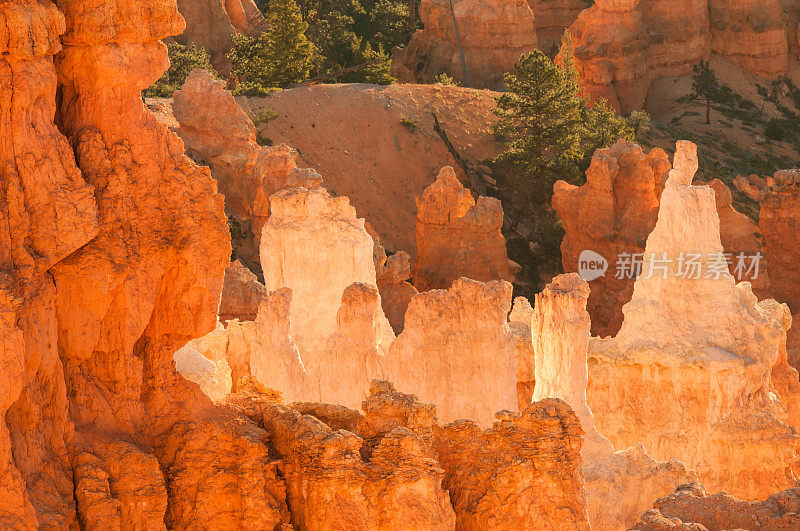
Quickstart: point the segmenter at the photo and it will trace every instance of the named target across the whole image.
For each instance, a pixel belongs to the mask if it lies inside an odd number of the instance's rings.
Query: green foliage
[[[643,110],[633,110],[626,119],[628,124],[634,132],[634,138],[639,139],[652,131],[652,120],[649,114]]]
[[[402,118],[400,123],[405,127],[412,131],[412,132],[417,130],[418,128],[418,123],[415,119],[411,118],[407,118],[406,117]]]
[[[784,119],[773,118],[768,121],[765,128],[765,136],[771,140],[782,141],[791,135],[791,125],[788,120]]]
[[[144,91],[144,95],[148,97],[170,97],[174,91],[180,88],[185,81],[191,71],[197,68],[202,68],[214,73],[210,60],[209,54],[201,47],[197,47],[193,44],[188,47],[177,43],[167,43],[170,66],[158,80]]]
[[[435,77],[435,83],[440,85],[451,86],[458,86],[454,79],[445,73],[442,73]]]
[[[264,33],[256,37],[233,35],[234,47],[228,55],[233,67],[232,73],[241,81],[251,83],[246,87],[250,93],[259,92],[259,88],[282,87],[303,81],[310,75],[314,47],[305,35],[308,25],[303,19],[299,8],[293,0],[271,0],[265,14]]]
[[[498,162],[511,165],[533,177],[542,197],[550,197],[553,182],[558,179],[578,182],[594,151],[613,144],[620,138],[633,140],[633,130],[626,120],[617,114],[602,99],[590,107],[580,91],[570,53],[562,54],[565,59],[561,66],[557,66],[543,53],[538,50],[523,56],[512,72],[506,74],[505,80],[508,91],[498,98],[495,113],[499,118],[494,128],[497,136],[506,142],[507,150],[499,157]]]

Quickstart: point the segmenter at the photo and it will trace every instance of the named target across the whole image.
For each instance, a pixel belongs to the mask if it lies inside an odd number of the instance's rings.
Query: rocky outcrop
[[[620,529],[629,527],[650,504],[652,499],[669,493],[678,485],[696,479],[696,475],[688,471],[678,461],[660,462],[654,460],[639,446],[616,452],[609,441],[597,432],[593,415],[585,398],[588,381],[587,352],[590,336],[590,317],[585,309],[590,287],[575,273],[556,277],[536,298],[532,320],[536,375],[536,386],[532,399],[540,400],[544,397],[560,398],[572,407],[581,424],[584,434],[582,448],[583,464],[589,520],[593,529]]]
[[[406,313],[405,328],[390,347],[385,363],[387,376],[398,386],[413,393],[425,402],[435,404],[443,422],[464,418],[474,419],[486,427],[493,421],[495,412],[504,409],[514,410],[516,405],[515,360],[507,319],[511,306],[511,285],[502,281],[483,283],[462,278],[456,281],[449,290],[435,290],[422,293],[413,298]],[[481,389],[481,400],[474,400],[475,389]]]
[[[578,272],[580,255],[585,251],[593,251],[608,261],[606,273],[590,281],[591,291],[588,301],[588,309],[592,319],[592,334],[603,337],[616,334],[622,323],[622,305],[630,300],[633,289],[633,278],[627,264],[627,257],[643,252],[646,239],[655,226],[665,177],[671,166],[666,153],[658,147],[645,154],[639,146],[630,142],[620,141],[612,147],[596,151],[586,175],[586,183],[580,188],[559,180],[554,186],[552,204],[562,221],[566,233],[561,245],[563,267],[566,272]]]
[[[566,233],[561,245],[563,267],[566,272],[581,272],[580,261],[593,259],[586,251],[592,251],[607,261],[607,270],[601,271],[584,270],[581,274],[590,281],[591,291],[587,307],[592,318],[592,334],[602,337],[616,334],[623,321],[622,308],[631,298],[634,282],[641,264],[646,238],[656,225],[661,194],[671,165],[665,152],[657,147],[646,154],[638,145],[620,140],[615,146],[596,151],[586,175],[587,183],[579,188],[560,180],[555,184],[552,204],[562,221]],[[754,292],[760,297],[768,296],[769,279],[764,254],[764,240],[754,222],[733,208],[730,189],[718,179],[709,183],[715,193],[716,210],[720,220],[720,236],[731,274],[739,281],[751,281]]]
[[[346,197],[333,198],[323,189],[292,188],[276,193],[270,198],[271,215],[264,227],[261,242],[261,262],[266,288],[271,291],[287,287],[292,290],[290,334],[298,344],[307,373],[318,374],[330,368],[325,352],[329,339],[337,330],[337,318],[346,288],[354,283],[376,286],[376,275],[373,257],[373,240],[365,229],[364,220],[356,217],[356,213]],[[383,354],[395,336],[383,313],[378,299],[375,322],[368,325],[375,327],[375,347]]]
[[[206,70],[194,70],[181,88],[173,94],[173,113],[180,126],[177,131],[186,144],[187,152],[198,163],[207,164],[218,183],[219,190],[225,197],[225,206],[228,216],[235,256],[257,275],[262,274],[259,265],[259,245],[262,229],[269,215],[269,197],[277,191],[294,186],[317,188],[323,179],[311,169],[299,169],[297,164],[298,152],[285,145],[271,147],[258,145],[255,126],[225,88],[225,83],[215,78]]]
[[[503,221],[503,210],[499,200],[480,196],[476,204],[469,190],[465,189],[451,167],[444,167],[435,180],[417,200],[417,220],[416,227],[417,257],[413,267],[414,286],[419,290],[446,289],[458,278],[464,277],[483,282],[495,280],[513,281],[519,266],[507,258],[505,239],[501,232]]]
[[[623,307],[625,319],[616,338],[592,339],[589,345],[589,403],[599,430],[621,449],[639,443],[656,459],[675,458],[697,472],[700,479],[714,490],[723,490],[747,499],[759,498],[795,483],[797,430],[781,421],[785,405],[778,399],[771,375],[785,340],[784,324],[788,309],[770,300],[759,303],[747,282],[736,285],[723,258],[714,195],[710,187],[690,185],[697,166],[696,146],[679,141],[673,169],[663,191],[657,224],[646,243],[645,256],[654,255],[659,261],[644,261],[642,274],[635,284],[632,300]],[[689,252],[700,254],[698,273],[679,258]]]
[[[575,63],[583,86],[593,98],[605,98],[616,109],[626,113],[636,109],[641,109],[652,81],[661,78],[690,74],[693,66],[703,59],[708,59],[712,52],[733,61],[752,73],[767,78],[774,78],[788,72],[788,40],[783,11],[777,0],[762,2],[738,2],[730,0],[622,0],[596,1],[593,6],[583,11],[570,29],[574,42]]]
[[[444,473],[428,444],[410,429],[398,426],[370,441],[372,445],[368,461],[361,455],[365,441],[349,431],[335,430],[316,418],[259,397],[239,396],[231,397],[231,402],[269,431],[274,449],[283,461],[283,473],[286,479],[286,498],[292,509],[291,522],[298,529],[342,528],[369,529],[394,529],[399,521],[410,528],[429,529],[453,529],[454,516],[447,492],[442,485]]]
[[[379,247],[376,251],[376,279],[381,298],[381,303],[384,312],[396,335],[400,333],[404,326],[405,313],[411,300],[419,291],[409,282],[411,275],[410,256],[404,251],[400,251],[387,257],[383,248]]]
[[[177,0],[178,9],[186,22],[186,28],[175,40],[186,45],[193,44],[206,50],[216,71],[224,75],[229,74],[231,69],[230,62],[226,56],[233,46],[233,36],[237,34],[252,35],[263,29],[263,17],[253,0]]]
[[[774,529],[792,529],[800,527],[800,493],[796,487],[771,495],[764,501],[742,501],[726,493],[708,495],[702,485],[695,483],[680,486],[672,495],[658,499],[651,510],[647,511],[631,529],[638,531],[673,530],[700,531],[707,530],[740,529],[763,530]]]
[[[522,54],[532,52],[537,46],[534,16],[526,0],[494,0],[490,2],[475,0],[453,0],[452,5],[446,0],[422,0],[419,6],[419,14],[424,28],[414,34],[407,47],[393,53],[392,74],[402,82],[415,83],[432,83],[438,75],[445,73],[455,79],[459,84],[476,88],[498,89],[503,87],[503,74],[513,69]],[[464,74],[459,45],[459,37],[469,79],[468,85]]]
[[[226,360],[222,359],[216,361],[212,361],[190,346],[184,346],[175,353],[173,357],[176,371],[189,380],[199,385],[204,394],[216,402],[223,400],[231,391],[232,386],[231,369]]]
[[[439,461],[445,472],[444,486],[449,492],[456,515],[456,527],[460,529],[526,529],[534,522],[537,529],[549,530],[566,529],[588,530],[581,466],[581,427],[575,415],[565,403],[555,398],[534,403],[521,413],[506,411],[498,412],[496,422],[485,432],[473,421],[465,420],[454,422],[436,430],[435,445]]]
[[[267,294],[266,289],[252,272],[236,260],[226,268],[218,313],[219,320],[225,322],[235,319],[242,321],[250,321],[255,320],[261,302]]]

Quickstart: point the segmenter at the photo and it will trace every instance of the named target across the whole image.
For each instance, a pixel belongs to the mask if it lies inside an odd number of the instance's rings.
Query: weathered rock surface
[[[206,50],[209,54],[214,68],[221,74],[226,75],[230,73],[231,67],[230,62],[226,56],[233,46],[233,36],[238,33],[246,35],[257,34],[259,29],[263,31],[262,23],[263,17],[253,0],[177,0],[178,9],[186,22],[186,28],[175,40],[186,45],[193,44]]]
[[[482,430],[475,421],[461,420],[436,429],[435,446],[439,461],[445,472],[444,486],[449,491],[456,516],[456,526],[460,529],[524,529],[533,526],[537,529],[589,529],[583,490],[580,423],[568,406],[557,398],[532,403],[523,413],[504,411],[497,413],[498,420],[487,430]]]
[[[292,290],[290,334],[297,343],[307,372],[311,374],[321,374],[331,367],[325,357],[328,339],[337,331],[337,318],[346,288],[354,283],[376,286],[376,275],[373,257],[373,240],[365,229],[363,219],[356,217],[356,213],[346,197],[333,198],[323,189],[292,188],[276,193],[270,198],[271,214],[263,230],[261,241],[261,262],[266,288],[271,291],[286,287]],[[395,337],[383,313],[379,297],[375,320],[375,346],[382,355]]]
[[[417,222],[416,226],[417,256],[413,266],[414,285],[418,290],[447,289],[456,279],[464,277],[483,282],[495,280],[513,281],[519,266],[507,258],[506,242],[501,232],[503,221],[503,210],[499,200],[480,196],[476,204],[469,190],[465,189],[451,167],[444,167],[435,180],[417,200]]]
[[[532,325],[533,309],[526,297],[518,297],[514,299],[512,310],[509,316],[509,328],[513,344],[515,361],[518,410],[523,411],[532,402],[535,385],[535,360],[532,339]]]
[[[533,13],[526,0],[493,0],[489,2],[474,0],[453,0],[454,13],[448,0],[422,0],[419,6],[419,14],[424,28],[415,33],[407,47],[393,54],[392,72],[401,82],[432,83],[435,77],[443,73],[453,77],[459,84],[466,85],[459,47],[459,36],[471,87],[498,89],[503,87],[503,74],[511,70],[522,54],[532,52],[537,46],[536,31]],[[453,21],[454,15],[457,22],[457,29]]]
[[[646,239],[656,225],[661,194],[671,165],[665,152],[658,147],[645,154],[638,145],[623,140],[613,146],[596,152],[586,173],[587,183],[579,188],[560,180],[555,184],[552,203],[563,223],[566,234],[561,245],[563,269],[568,272],[580,272],[579,260],[583,251],[593,251],[609,261],[604,275],[590,281],[591,292],[587,307],[592,318],[592,334],[602,337],[616,334],[623,321],[622,306],[631,299],[635,277],[633,261],[641,262]],[[768,296],[769,278],[764,253],[764,240],[754,222],[734,209],[731,204],[731,192],[723,182],[715,180],[710,183],[715,192],[716,208],[720,221],[721,242],[730,259],[729,270],[738,281],[751,281],[754,292],[760,297]]]
[[[721,255],[722,249],[713,191],[708,187],[690,185],[697,167],[696,146],[679,141],[673,169],[662,194],[658,221],[647,241],[645,253],[672,260],[667,263],[644,261],[642,276],[636,281],[632,299],[623,309],[625,320],[616,338],[592,339],[589,346],[589,403],[599,430],[618,448],[641,443],[655,459],[675,458],[697,472],[704,484],[749,499],[761,497],[795,483],[797,431],[781,421],[786,405],[779,400],[771,376],[786,338],[783,323],[789,309],[770,300],[759,303],[747,283],[735,284]],[[696,275],[679,256],[685,252],[700,253],[700,271]]]
[[[624,2],[610,1],[598,2],[582,12],[570,29],[573,36],[575,61],[583,86],[593,98],[605,98],[617,109],[626,113],[642,107],[651,83],[655,79],[690,74],[693,66],[713,53],[731,60],[752,73],[767,78],[774,78],[788,72],[788,41],[791,35],[787,32],[783,7],[775,0],[764,2],[721,0],[632,0]]]
[[[535,18],[534,22],[538,41],[538,48],[547,53],[557,49],[560,44],[565,31],[574,23],[581,11],[588,7],[588,3],[584,0],[527,0]]]
[[[226,360],[212,361],[190,346],[185,346],[174,353],[175,369],[185,378],[199,385],[204,394],[216,402],[223,400],[231,391],[232,386],[231,369]]]
[[[332,428],[316,418],[258,397],[231,397],[231,402],[269,431],[276,452],[283,461],[283,473],[286,479],[286,497],[292,508],[291,523],[299,529],[345,528],[366,529],[395,529],[399,522],[411,528],[438,529],[454,529],[454,516],[448,494],[442,484],[444,473],[429,445],[410,429],[399,426],[373,440],[369,460],[361,455],[365,441],[351,432]]]
[[[540,400],[544,397],[560,398],[570,405],[578,418],[584,433],[582,448],[583,464],[589,520],[593,529],[621,529],[630,526],[650,504],[652,499],[670,492],[678,485],[696,479],[696,475],[687,471],[678,461],[660,462],[654,460],[639,446],[616,452],[609,441],[597,432],[593,415],[585,398],[588,381],[587,352],[590,336],[590,317],[585,309],[590,287],[575,273],[557,276],[536,298],[532,321],[536,371],[536,384],[533,399]]]
[[[422,293],[413,298],[406,313],[404,330],[392,344],[385,361],[386,375],[398,386],[413,393],[423,401],[436,405],[440,418],[445,422],[463,418],[476,419],[481,425],[490,426],[496,411],[505,409],[514,410],[517,403],[514,352],[507,320],[511,305],[511,285],[502,281],[483,283],[462,278],[456,281],[449,290],[435,290]],[[474,400],[475,389],[481,389],[481,400]]]
[[[188,153],[195,161],[208,165],[221,193],[225,196],[225,208],[228,215],[235,255],[252,271],[260,275],[259,258],[259,245],[262,229],[269,215],[269,197],[274,193],[285,188],[299,186],[316,189],[323,179],[313,170],[298,168],[296,150],[284,145],[271,147],[258,145],[255,126],[225,88],[225,83],[203,70],[194,70],[180,89],[174,93],[172,107],[175,118],[180,125],[177,131],[186,144]]]
[[[657,499],[652,510],[647,511],[631,529],[638,531],[672,530],[691,531],[739,529],[761,530],[794,529],[800,527],[800,493],[796,487],[771,495],[765,501],[742,501],[726,493],[708,495],[702,485],[695,483],[680,486],[672,495]]]
[[[255,274],[245,267],[237,260],[230,263],[225,272],[222,293],[218,313],[219,320],[225,322],[235,319],[242,321],[251,321],[255,320],[261,302],[267,294],[267,290],[258,280]]]

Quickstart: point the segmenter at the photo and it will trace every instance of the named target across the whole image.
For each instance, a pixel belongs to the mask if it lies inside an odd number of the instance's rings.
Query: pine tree
[[[271,0],[265,16],[266,31],[257,37],[249,37],[241,35],[234,35],[234,45],[228,56],[233,66],[233,73],[250,92],[275,87],[282,87],[302,81],[309,77],[314,51],[313,46],[305,35],[308,25],[304,22],[299,8],[293,0]]]
[[[720,96],[721,88],[715,73],[710,67],[708,62],[701,60],[699,64],[693,67],[693,80],[691,97],[694,99],[704,99],[706,108],[706,124],[711,124],[710,115],[712,103]]]
[[[501,161],[515,164],[534,175],[549,174],[555,176],[561,167],[575,165],[580,156],[581,101],[579,97],[579,89],[571,72],[567,69],[557,67],[542,51],[536,50],[531,54],[523,56],[512,72],[506,74],[505,81],[508,91],[498,98],[495,113],[499,118],[494,131],[507,142],[507,149],[500,157]]]

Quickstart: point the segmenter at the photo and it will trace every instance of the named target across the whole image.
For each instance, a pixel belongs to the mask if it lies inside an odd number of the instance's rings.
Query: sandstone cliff
[[[785,343],[785,321],[789,309],[770,300],[759,303],[747,283],[735,284],[723,258],[713,191],[708,187],[690,185],[697,167],[696,146],[679,141],[673,169],[662,194],[658,221],[647,241],[645,254],[656,259],[645,261],[631,301],[623,307],[625,319],[617,337],[603,340],[593,339],[589,346],[590,379],[588,397],[599,430],[621,449],[639,443],[656,459],[676,458],[695,471],[708,487],[750,499],[765,496],[795,483],[797,431],[782,421],[787,404],[781,402],[771,377]],[[692,267],[686,259],[687,253],[699,254]]]
[[[459,84],[467,86],[459,48],[459,36],[462,45],[466,67],[471,87],[499,89],[503,86],[503,74],[511,70],[522,54],[532,52],[537,46],[534,16],[526,0],[495,0],[488,2],[477,0],[456,0],[452,2],[454,15],[449,0],[421,0],[419,7],[419,15],[424,27],[413,36],[407,47],[393,54],[392,74],[403,82],[428,83],[433,82],[435,77],[443,73],[453,77]],[[452,20],[455,15],[457,29]]]
[[[452,168],[444,167],[435,180],[417,200],[417,221],[416,226],[417,258],[414,263],[412,275],[415,287],[422,292],[432,289],[447,289],[456,279],[464,277],[483,282],[495,280],[513,281],[519,266],[507,258],[506,242],[501,232],[503,221],[503,210],[499,200],[495,198],[479,197],[476,204],[469,190],[464,188]]]

